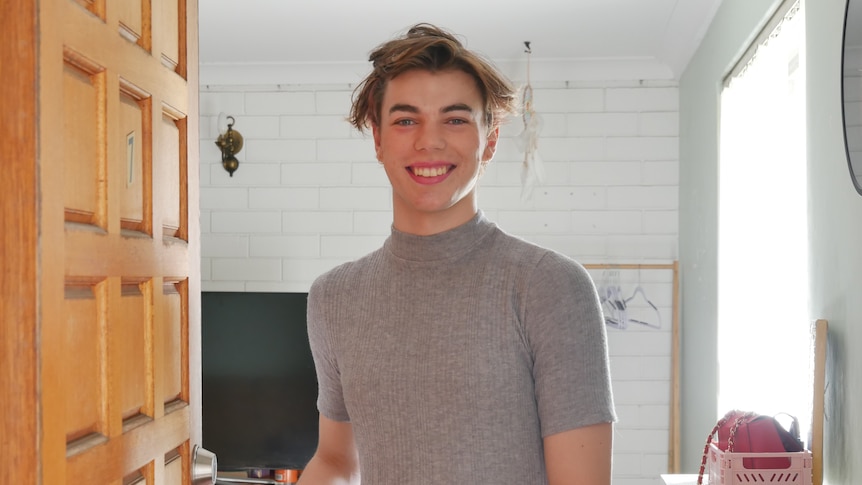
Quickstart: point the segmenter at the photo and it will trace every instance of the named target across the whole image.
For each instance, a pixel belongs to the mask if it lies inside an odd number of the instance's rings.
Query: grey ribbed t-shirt
[[[591,424],[615,421],[608,362],[606,333],[597,292],[586,270],[572,259],[505,233],[479,212],[469,223],[433,236],[413,236],[394,229],[382,248],[358,260],[338,266],[317,279],[310,290],[308,304],[309,337],[317,371],[319,388],[318,409],[327,418],[353,424],[363,485],[426,485],[432,483],[483,484],[546,484],[542,437]]]

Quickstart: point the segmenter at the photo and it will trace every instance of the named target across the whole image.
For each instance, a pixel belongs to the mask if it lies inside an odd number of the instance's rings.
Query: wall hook
[[[227,130],[216,139],[215,143],[221,151],[222,155],[222,164],[225,170],[228,171],[231,177],[237,169],[239,165],[239,161],[235,155],[243,148],[243,138],[240,133],[232,128],[236,120],[231,116],[227,116]]]

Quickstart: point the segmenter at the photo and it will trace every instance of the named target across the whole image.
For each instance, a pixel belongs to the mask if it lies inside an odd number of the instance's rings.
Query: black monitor
[[[307,293],[268,293],[202,292],[202,431],[203,447],[216,454],[219,471],[236,471],[256,469],[303,469],[316,449],[318,437],[317,382],[306,329]]]

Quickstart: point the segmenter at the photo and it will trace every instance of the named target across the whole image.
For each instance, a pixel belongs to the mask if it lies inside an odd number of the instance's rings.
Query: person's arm
[[[352,426],[349,422],[340,422],[329,419],[321,414],[319,420],[319,436],[317,450],[301,474],[297,485],[347,485],[360,483],[360,475],[357,454],[354,441]]]
[[[544,447],[545,461],[549,485],[611,485],[613,427],[612,423],[601,423],[594,425],[578,428],[550,435],[544,438]]]

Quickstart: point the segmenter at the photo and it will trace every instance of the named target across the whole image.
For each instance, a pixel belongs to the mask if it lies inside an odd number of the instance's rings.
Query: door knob
[[[191,481],[192,485],[215,485],[217,478],[217,459],[215,454],[197,445],[194,445],[191,470]]]

